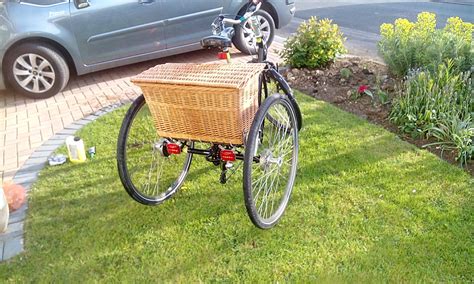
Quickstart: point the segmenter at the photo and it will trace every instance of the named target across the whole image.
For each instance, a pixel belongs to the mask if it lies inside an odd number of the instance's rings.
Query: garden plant
[[[403,131],[414,137],[432,138],[438,141],[426,146],[438,146],[445,150],[455,151],[457,159],[461,165],[466,165],[474,155],[474,91],[471,72],[474,62],[474,52],[472,36],[474,25],[463,21],[457,17],[448,18],[446,26],[442,29],[436,29],[436,15],[425,12],[418,15],[418,21],[413,23],[405,19],[397,19],[394,24],[382,24],[381,29],[382,40],[378,43],[380,52],[392,73],[403,79],[401,85],[398,98],[394,100],[390,118]]]
[[[283,49],[280,54],[287,64],[297,68],[307,67],[310,68],[324,67],[334,61],[337,55],[342,54],[346,52],[344,45],[345,40],[338,26],[328,19],[319,20],[315,17],[311,17],[308,21],[303,22],[298,28],[297,33],[286,41]]]

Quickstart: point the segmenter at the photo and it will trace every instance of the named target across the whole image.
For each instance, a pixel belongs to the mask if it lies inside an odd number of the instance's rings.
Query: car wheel
[[[251,29],[248,19],[244,24],[236,26],[236,34],[234,37],[234,45],[242,52],[246,54],[253,55],[257,54],[257,49],[256,44],[255,35]],[[259,21],[264,38],[264,42],[265,42],[269,48],[274,38],[275,30],[275,24],[273,19],[270,14],[263,10],[258,10],[255,14]]]
[[[28,97],[36,99],[43,99],[53,96],[62,90],[66,85],[69,79],[69,68],[63,56],[57,50],[50,46],[45,44],[39,44],[27,43],[19,46],[8,52],[5,58],[4,72],[7,83],[17,92]]]

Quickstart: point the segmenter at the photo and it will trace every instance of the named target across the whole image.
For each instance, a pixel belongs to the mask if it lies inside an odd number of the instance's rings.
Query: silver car
[[[8,86],[20,93],[33,98],[47,98],[61,91],[66,85],[71,73],[79,75],[109,68],[201,49],[199,42],[201,38],[210,34],[210,25],[219,14],[244,15],[249,0],[8,0],[0,2],[0,61],[2,65],[0,76],[0,90]],[[294,0],[266,0],[258,14],[268,45],[272,42],[275,30],[289,24],[295,12]],[[243,53],[252,53],[254,49],[254,38],[251,31],[244,26],[237,26],[233,44]]]

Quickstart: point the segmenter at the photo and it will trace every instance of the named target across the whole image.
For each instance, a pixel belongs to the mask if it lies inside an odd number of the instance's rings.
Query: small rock
[[[343,103],[345,100],[345,98],[341,96],[338,96],[334,98],[333,102],[336,103]]]
[[[313,70],[312,73],[313,76],[315,76],[319,77],[324,76],[324,71],[317,69],[318,70]]]
[[[363,74],[368,75],[372,75],[373,73],[373,72],[366,68],[365,67],[362,71]]]

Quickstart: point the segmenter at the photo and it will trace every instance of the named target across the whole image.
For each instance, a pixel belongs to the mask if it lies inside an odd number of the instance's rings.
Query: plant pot
[[[0,233],[4,232],[8,229],[7,228],[9,217],[9,208],[7,200],[2,187],[0,187]]]

